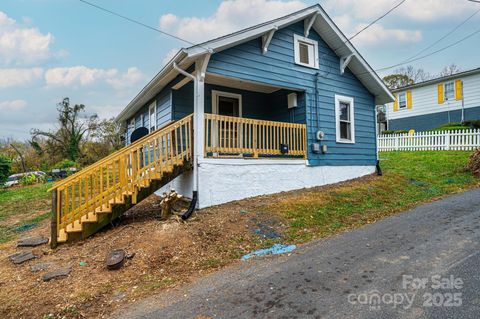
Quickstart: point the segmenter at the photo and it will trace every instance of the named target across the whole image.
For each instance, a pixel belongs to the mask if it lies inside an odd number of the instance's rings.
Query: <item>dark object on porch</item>
[[[383,174],[380,166],[380,162],[378,159],[376,165],[376,170],[377,176],[382,176]]]
[[[288,144],[282,144],[284,143],[280,144],[280,150],[281,154],[288,154],[289,150],[289,148]]]
[[[132,132],[130,139],[130,142],[133,143],[145,136],[149,134],[149,132],[147,128],[145,127],[141,127],[136,129]]]
[[[198,197],[198,193],[197,191],[193,191],[193,193],[192,200],[188,209],[182,216],[182,220],[187,220],[193,213],[195,209],[197,203]]]
[[[106,265],[107,269],[111,270],[115,270],[120,268],[123,266],[125,258],[125,251],[122,249],[117,249],[110,252],[106,259]]]

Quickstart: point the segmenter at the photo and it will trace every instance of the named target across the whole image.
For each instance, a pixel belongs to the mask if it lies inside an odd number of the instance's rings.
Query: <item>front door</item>
[[[214,144],[225,150],[223,155],[232,154],[232,155],[236,153],[232,150],[236,148],[241,148],[241,128],[240,124],[226,120],[220,122],[219,127],[213,128],[216,131]],[[240,94],[228,93],[229,92],[212,91],[212,110],[214,114],[231,117],[242,117],[242,98]]]

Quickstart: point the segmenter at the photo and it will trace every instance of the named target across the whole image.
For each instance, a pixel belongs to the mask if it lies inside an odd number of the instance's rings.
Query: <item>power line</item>
[[[407,63],[412,59],[418,56],[429,49],[433,47],[440,42],[452,34],[462,26],[470,20],[476,15],[480,12],[480,9],[476,11],[466,19],[459,24],[451,30],[446,34],[430,45],[420,51],[406,60],[405,59],[405,63]]]
[[[342,41],[343,43],[339,46],[332,50],[335,52],[341,47],[348,42],[353,45],[350,41],[364,31],[369,28],[376,23],[387,16],[389,14],[403,4],[406,0],[403,0],[397,4],[379,17],[373,21],[368,24],[368,25],[364,27],[352,36],[348,38],[344,41]]]
[[[126,20],[130,22],[147,28],[160,33],[167,36],[174,38],[180,41],[184,42],[193,46],[197,46],[198,45],[194,43],[169,33],[162,30],[146,24],[137,20],[130,18],[118,13],[105,8],[98,5],[85,0],[78,0],[81,2],[108,13],[116,16]]]
[[[375,72],[384,71],[390,69],[409,63],[423,59],[433,55],[439,53],[452,47],[470,38],[479,33],[480,33],[480,29],[479,29],[474,32],[453,43],[450,44],[430,53],[405,62],[400,63],[386,67],[380,68],[372,71],[364,72],[356,75],[360,75],[367,74]]]
[[[373,21],[366,26],[360,30],[355,34],[348,39],[349,41],[351,40],[370,27],[374,24],[379,21],[385,17],[401,5],[407,0],[403,0],[400,2],[385,13],[378,18]]]

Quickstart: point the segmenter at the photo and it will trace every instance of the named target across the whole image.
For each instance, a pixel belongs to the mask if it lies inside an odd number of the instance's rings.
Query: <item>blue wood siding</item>
[[[319,70],[299,66],[294,63],[293,34],[303,35],[303,21],[276,31],[265,56],[261,51],[261,39],[256,39],[218,53],[213,54],[208,65],[207,72],[247,80],[297,89],[305,91],[304,96],[300,96],[306,106],[304,114],[296,114],[296,122],[307,122],[308,132],[308,145],[309,149],[308,158],[311,165],[373,165],[376,161],[375,114],[374,97],[348,69],[342,76],[339,69],[339,58],[326,44],[313,29],[308,37],[319,42]],[[356,144],[344,144],[336,143],[335,120],[335,94],[353,97],[355,108],[355,126]],[[315,132],[319,129],[326,133],[326,138],[321,142],[328,146],[328,154],[314,154],[310,152],[310,146],[315,140]],[[315,82],[317,82],[317,92],[315,92]]]
[[[408,130],[413,129],[416,131],[423,131],[432,129],[437,128],[444,124],[451,123],[457,123],[461,122],[461,110],[453,110],[449,112],[440,112],[397,119],[389,120],[388,125],[389,125],[388,129],[393,130]],[[464,113],[466,121],[471,120],[480,120],[480,107],[474,107],[472,108],[465,108]]]
[[[129,118],[126,122],[126,132],[125,139],[126,145],[130,144],[130,136],[134,130],[140,127],[144,127],[149,128],[149,107],[152,102],[156,100],[157,105],[156,114],[156,120],[157,128],[171,121],[172,119],[172,96],[170,86],[168,86],[160,92],[157,96],[142,107],[133,117]],[[130,124],[132,118],[135,118],[135,127],[133,128]]]
[[[288,109],[287,104],[287,95],[293,91],[280,90],[271,94],[255,92],[215,85],[205,84],[205,113],[212,113],[212,91],[214,90],[231,93],[242,94],[242,116],[248,118],[279,121],[297,123],[305,123],[305,110],[304,93],[298,91],[298,107],[294,109]],[[190,82],[178,90],[173,91],[173,115],[176,120],[183,118],[193,112],[193,83]]]

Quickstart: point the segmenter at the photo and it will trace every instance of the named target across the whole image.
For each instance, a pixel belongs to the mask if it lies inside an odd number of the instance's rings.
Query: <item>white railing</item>
[[[397,134],[379,135],[377,140],[378,150],[381,151],[413,151],[436,150],[471,150],[480,148],[480,129],[472,129],[470,130],[440,131],[420,132],[416,132],[413,134]]]

